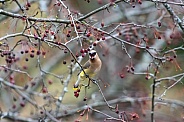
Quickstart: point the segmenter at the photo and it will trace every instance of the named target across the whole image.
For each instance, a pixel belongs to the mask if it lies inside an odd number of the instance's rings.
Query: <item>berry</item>
[[[90,37],[91,33],[89,31],[86,36],[89,37]]]
[[[159,20],[158,25],[158,27],[161,27],[161,22]]]
[[[45,33],[49,33],[49,30],[45,30]]]
[[[67,49],[66,50],[65,48],[64,53],[67,53]]]
[[[12,109],[15,109],[16,107],[15,103],[12,107]]]
[[[71,27],[74,27],[74,24],[72,22]]]
[[[24,51],[19,52],[22,54],[24,54]]]
[[[30,57],[33,58],[34,58],[34,54],[30,54]]]
[[[63,62],[63,64],[66,64],[67,63],[65,59]]]
[[[80,94],[76,93],[73,95],[77,98],[80,96],[78,95]]]
[[[49,32],[52,34],[50,35],[54,35],[55,34],[54,31]]]
[[[161,39],[161,36],[158,36],[158,39]]]
[[[27,59],[26,57],[25,61],[29,61],[28,57]]]
[[[81,48],[80,53],[84,53],[85,51],[86,50],[82,49]]]
[[[94,41],[93,46],[96,46],[98,44],[95,42]]]
[[[48,82],[51,86],[52,82],[53,84],[52,80],[48,80]]]
[[[43,87],[42,89],[42,93],[47,93],[48,92],[46,87]]]
[[[104,23],[102,21],[101,26],[102,27],[104,27]]]
[[[34,86],[37,84],[35,82],[31,82],[31,85]]]
[[[28,1],[26,5],[28,6],[26,7],[31,7],[31,5]]]
[[[41,53],[39,49],[37,52],[37,55],[40,55]]]
[[[26,70],[27,68],[27,66],[22,66],[22,68]]]
[[[29,51],[30,50],[25,50],[25,53],[28,53]]]
[[[118,114],[119,114],[119,110],[114,111]]]
[[[80,29],[80,26],[78,25],[75,27],[78,29]]]
[[[82,57],[85,57],[86,54],[84,53],[83,52]]]
[[[43,114],[45,112],[41,111],[40,110],[40,114]]]
[[[23,103],[22,101],[20,104],[21,107],[24,107],[25,105],[24,101]]]
[[[80,89],[77,89],[77,92],[80,92]]]
[[[105,40],[105,38],[106,37],[102,36],[102,40]]]
[[[126,76],[124,74],[120,74],[120,78],[124,78]]]
[[[42,55],[46,55],[46,52],[44,51],[43,50]]]
[[[140,0],[137,1],[139,2],[137,3],[142,4],[142,1]]]
[[[37,40],[38,38],[38,37],[35,33],[34,35],[34,39]]]
[[[87,97],[84,97],[83,101],[86,101],[87,99]]]
[[[36,50],[31,50],[31,53],[34,53],[35,51]]]
[[[70,36],[69,32],[67,35],[68,39]]]

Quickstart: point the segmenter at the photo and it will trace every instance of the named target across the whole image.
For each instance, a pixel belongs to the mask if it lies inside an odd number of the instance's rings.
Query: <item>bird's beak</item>
[[[96,56],[89,55],[89,58],[93,60],[95,57]]]

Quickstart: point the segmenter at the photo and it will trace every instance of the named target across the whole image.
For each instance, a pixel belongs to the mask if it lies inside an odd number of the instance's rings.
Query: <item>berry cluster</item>
[[[80,89],[78,88],[74,91],[74,95],[77,99],[79,96]]]

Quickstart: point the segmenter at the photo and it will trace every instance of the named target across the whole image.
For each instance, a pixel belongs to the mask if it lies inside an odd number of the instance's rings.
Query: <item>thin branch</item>
[[[169,4],[165,3],[163,3],[164,6],[167,10],[171,16],[172,18],[173,16],[174,21],[178,24],[182,31],[184,32],[184,26],[182,24],[182,20],[178,17],[174,11],[170,6]]]

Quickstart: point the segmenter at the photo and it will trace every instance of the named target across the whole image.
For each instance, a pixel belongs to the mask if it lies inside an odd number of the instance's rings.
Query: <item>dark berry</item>
[[[43,50],[42,55],[46,55],[46,52],[44,51]]]
[[[29,51],[30,50],[25,50],[25,53],[28,53]]]
[[[65,61],[64,59],[63,64],[66,64],[66,60]]]
[[[158,22],[158,27],[161,27],[161,22]]]
[[[43,93],[47,93],[48,92],[46,87],[43,87],[42,90]]]
[[[102,21],[101,26],[102,27],[104,27],[104,23]]]
[[[22,101],[20,104],[21,107],[24,107],[25,105],[24,101],[23,103]]]
[[[26,57],[25,61],[29,61],[28,57],[27,59]]]
[[[30,54],[30,57],[33,58],[34,58],[34,54]]]
[[[96,46],[98,44],[95,42],[94,41],[93,46]]]
[[[22,54],[24,54],[24,51],[19,52]]]
[[[41,53],[39,49],[37,52],[37,55],[40,55]]]

